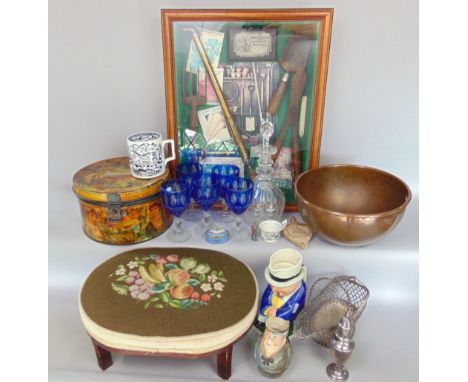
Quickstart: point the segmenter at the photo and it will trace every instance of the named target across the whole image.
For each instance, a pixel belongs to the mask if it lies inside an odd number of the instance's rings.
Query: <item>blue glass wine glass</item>
[[[241,216],[251,203],[253,195],[253,183],[251,180],[240,177],[226,183],[224,190],[226,203],[236,215],[235,222],[236,220],[236,229],[231,235],[232,239],[236,241],[242,241],[247,240],[250,236],[249,232],[244,228],[242,226],[242,218]]]
[[[174,222],[175,229],[172,229],[168,234],[168,240],[175,242],[182,242],[187,240],[191,237],[191,233],[183,229],[181,215],[187,208],[190,202],[190,185],[184,180],[170,180],[163,183],[161,187],[161,191],[163,203],[166,209],[175,217]]]
[[[227,206],[225,201],[224,194],[224,187],[226,183],[239,177],[240,170],[238,166],[230,164],[220,164],[212,167],[211,174],[218,180],[219,186],[220,197],[222,198],[222,205],[223,203],[222,211],[213,214],[213,219],[220,222],[225,223],[230,223],[234,221],[234,216]]]
[[[188,162],[179,164],[176,169],[176,175],[178,179],[182,179],[186,181],[191,185],[193,179],[199,176],[203,173],[203,168],[200,164],[193,162]],[[202,213],[200,209],[196,208],[195,202],[191,198],[190,204],[187,210],[182,214],[182,218],[188,221],[199,221],[202,217]]]
[[[200,235],[204,235],[211,227],[211,219],[210,210],[217,201],[219,196],[219,192],[218,181],[210,174],[204,174],[192,180],[192,194],[195,200],[202,209],[203,211],[203,219],[195,229],[194,232]]]

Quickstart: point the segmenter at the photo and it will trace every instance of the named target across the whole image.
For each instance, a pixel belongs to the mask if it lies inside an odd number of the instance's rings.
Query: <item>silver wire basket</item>
[[[329,347],[330,341],[333,337],[339,321],[347,314],[355,325],[365,308],[369,297],[369,291],[367,287],[354,276],[341,275],[333,278],[324,277],[317,280],[310,289],[306,305],[294,322],[295,337],[302,339],[311,338],[324,347]]]

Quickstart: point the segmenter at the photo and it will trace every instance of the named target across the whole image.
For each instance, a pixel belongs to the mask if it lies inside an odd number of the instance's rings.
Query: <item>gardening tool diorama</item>
[[[221,159],[244,166],[246,173],[252,180],[260,173],[262,129],[267,122],[271,126],[273,142],[264,164],[269,163],[272,180],[284,193],[293,188],[293,183],[303,169],[302,151],[305,137],[307,98],[304,94],[308,75],[307,65],[316,39],[316,28],[301,29],[299,25],[294,25],[284,31],[287,37],[277,60],[242,59],[224,62],[221,55],[224,38],[223,32],[212,30],[192,28],[183,28],[184,32],[189,32],[192,42],[183,79],[184,94],[184,104],[191,106],[190,121],[190,129],[184,129],[195,133],[187,141],[189,145],[207,148],[212,154],[204,163],[212,165]],[[197,81],[199,89],[192,90],[193,76],[205,78],[205,83]],[[228,45],[230,49],[235,49],[239,56],[242,52],[240,46]],[[209,97],[206,97],[206,81],[209,81]]]

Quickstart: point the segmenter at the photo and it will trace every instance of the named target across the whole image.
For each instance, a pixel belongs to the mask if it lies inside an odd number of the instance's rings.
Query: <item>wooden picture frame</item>
[[[171,170],[174,175],[175,166],[193,152],[203,151],[206,168],[215,163],[233,163],[245,168],[245,175],[252,174],[255,166],[255,146],[259,144],[259,126],[267,111],[276,110],[271,116],[276,129],[270,143],[280,148],[275,159],[274,182],[283,189],[286,197],[286,211],[297,211],[293,187],[294,179],[299,173],[319,166],[326,86],[333,14],[333,9],[219,9],[215,10],[161,9],[165,76],[168,137],[176,141],[177,160],[170,163]],[[235,47],[248,57],[244,63],[231,55],[233,47],[229,45],[229,29],[243,29],[247,31],[273,31],[276,61],[265,61],[261,58],[256,59],[255,55],[261,56],[269,46],[265,42],[265,33],[248,37],[245,47],[241,44]],[[286,85],[283,99],[276,97],[275,92],[283,81]],[[224,117],[224,124],[218,121]]]

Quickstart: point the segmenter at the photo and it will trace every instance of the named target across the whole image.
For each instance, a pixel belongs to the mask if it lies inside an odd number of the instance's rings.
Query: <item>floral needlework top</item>
[[[110,285],[117,294],[124,296],[129,296],[139,302],[145,302],[144,309],[154,308],[159,309],[170,307],[178,309],[192,309],[207,306],[213,298],[220,298],[227,281],[223,272],[214,270],[207,263],[199,263],[192,257],[181,257],[175,253],[165,256],[151,254],[143,257],[136,257],[125,265],[121,264],[109,277],[113,280]]]

